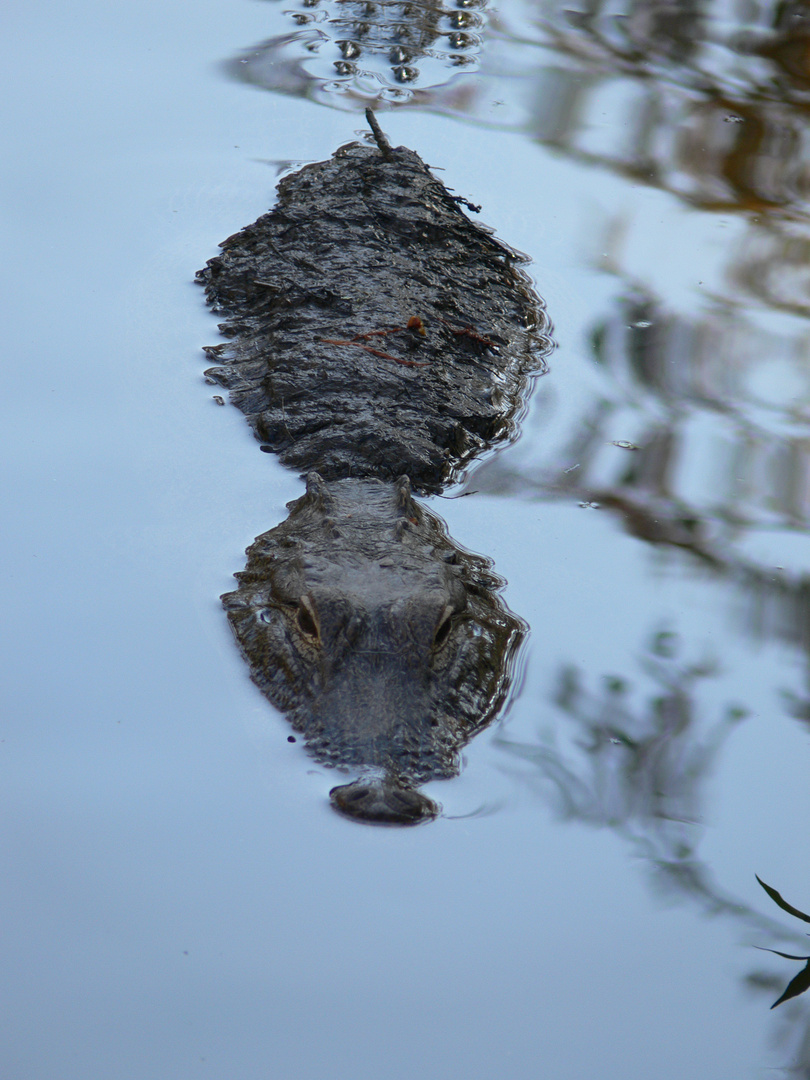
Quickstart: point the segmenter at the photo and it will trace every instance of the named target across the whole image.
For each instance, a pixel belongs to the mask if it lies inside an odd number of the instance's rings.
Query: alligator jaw
[[[440,814],[441,806],[417,790],[402,785],[392,777],[381,779],[361,779],[346,785],[337,786],[330,791],[330,801],[333,808],[343,816],[370,824],[389,826],[413,825],[432,820]]]

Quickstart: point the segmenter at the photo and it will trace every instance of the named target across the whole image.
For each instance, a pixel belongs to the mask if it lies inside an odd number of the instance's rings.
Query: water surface
[[[5,598],[2,733],[5,963],[3,1076],[13,1080],[316,1077],[460,1078],[757,1076],[779,1070],[810,1077],[806,998],[768,1009],[801,965],[754,949],[809,952],[801,927],[763,893],[754,872],[807,911],[808,417],[806,79],[802,5],[585,6],[575,13],[513,3],[469,9],[475,24],[456,28],[434,8],[410,58],[392,61],[389,44],[346,58],[350,7],[219,0],[118,9],[86,1],[10,8],[3,71],[9,103],[4,181],[5,378],[2,399]],[[336,818],[325,801],[336,775],[312,763],[250,683],[217,604],[252,537],[279,521],[301,483],[258,450],[236,410],[217,407],[201,376],[216,327],[191,279],[220,241],[269,207],[279,167],[325,157],[362,127],[360,108],[375,101],[393,143],[414,147],[505,241],[526,252],[556,328],[550,374],[539,380],[520,441],[471,471],[462,500],[431,500],[460,542],[493,558],[511,606],[532,625],[519,685],[502,722],[471,743],[460,779],[428,786],[446,816],[412,832],[366,828]]]

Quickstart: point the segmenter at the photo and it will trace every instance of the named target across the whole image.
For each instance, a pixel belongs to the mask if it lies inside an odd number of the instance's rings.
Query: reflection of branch
[[[776,3],[760,5],[762,18],[771,20],[771,32],[750,33],[749,13],[742,14],[735,26],[733,9],[724,13],[725,36],[717,33],[718,23],[708,11],[707,0],[686,5],[646,3],[634,5],[619,25],[608,16],[607,5],[595,0],[586,12],[562,11],[559,17],[548,7],[549,15],[543,22],[544,43],[577,62],[606,72],[637,76],[655,84],[667,84],[717,99],[725,94],[737,102],[780,105],[786,103],[803,114],[809,109],[810,99],[805,52],[808,42],[803,3],[798,17],[792,20],[781,18],[789,4]],[[764,66],[747,57],[763,57],[773,66],[769,78],[758,77]],[[733,67],[715,62],[721,50],[734,62]],[[803,60],[797,66],[786,57],[792,48]],[[611,24],[619,30],[611,37],[601,29]],[[714,47],[710,53],[704,47],[710,43]],[[744,42],[739,35],[749,30]]]
[[[775,565],[764,556],[757,562],[747,554],[757,533],[805,533],[810,525],[810,446],[807,405],[787,388],[768,403],[748,388],[769,385],[763,376],[765,364],[790,360],[792,378],[806,379],[797,343],[753,332],[740,311],[719,305],[693,321],[669,312],[653,294],[628,281],[613,312],[599,321],[590,335],[595,361],[613,384],[582,410],[548,464],[525,464],[513,455],[493,457],[475,472],[475,489],[493,494],[518,493],[525,498],[572,501],[618,515],[627,533],[651,545],[686,550],[706,568],[738,587],[748,598],[747,629],[755,637],[775,637],[810,654],[810,573],[800,564],[795,570]],[[788,709],[796,717],[810,722],[810,705],[794,698]],[[705,495],[680,481],[695,474],[694,463],[699,463]],[[705,438],[710,419],[712,440]]]
[[[474,474],[475,490],[503,495],[516,492],[523,496],[547,501],[562,500],[579,502],[581,506],[614,512],[628,534],[653,546],[674,548],[688,552],[706,568],[738,588],[746,598],[747,604],[740,626],[758,640],[776,639],[798,649],[810,659],[810,573],[792,573],[785,569],[756,563],[735,553],[729,545],[710,535],[722,520],[723,514],[720,510],[702,511],[673,496],[634,486],[595,487],[588,485],[584,467],[571,474],[560,473],[558,482],[549,474],[533,475],[496,457]],[[810,726],[810,702],[786,692],[784,696],[785,709],[795,718]],[[748,524],[739,520],[725,522],[746,538]],[[572,476],[582,476],[581,483],[572,482]]]
[[[502,735],[496,740],[501,749],[532,768],[523,778],[543,781],[544,794],[551,783],[563,817],[594,826],[607,826],[633,844],[636,853],[649,864],[657,890],[697,903],[705,914],[728,916],[776,942],[805,940],[717,886],[706,864],[697,856],[703,795],[714,765],[728,735],[745,716],[744,710],[732,704],[706,734],[699,734],[698,686],[715,673],[710,662],[684,663],[678,660],[679,645],[676,635],[663,630],[653,636],[638,664],[655,686],[642,705],[632,706],[630,682],[618,676],[604,677],[600,691],[587,691],[577,667],[562,668],[551,700],[569,725],[573,725],[573,753],[564,754],[552,738],[540,738],[534,743],[518,743]],[[804,1005],[796,1003],[785,1012],[786,1026],[775,1029],[777,1042],[789,1045],[794,1075],[810,1080],[810,1026]],[[810,957],[768,949],[780,956],[809,961],[771,1007],[797,997],[810,987]],[[771,974],[753,970],[744,981],[751,991],[772,993],[781,983]],[[791,914],[810,922],[810,918],[762,883],[776,903]]]
[[[550,742],[518,743],[501,735],[496,742],[505,752],[533,766],[534,775],[552,783],[563,817],[598,826],[606,825],[632,842],[637,852],[654,869],[656,885],[661,890],[699,900],[706,913],[732,915],[761,930],[785,936],[778,922],[764,917],[743,902],[722,893],[713,882],[709,870],[695,855],[704,787],[726,738],[746,714],[742,708],[732,705],[704,738],[699,737],[695,692],[697,685],[714,674],[712,665],[706,662],[684,665],[677,662],[678,643],[674,634],[663,632],[655,634],[640,662],[641,669],[655,683],[655,691],[641,708],[631,707],[629,682],[619,677],[605,678],[600,693],[586,691],[578,668],[561,669],[553,702],[578,732],[574,742],[578,756],[572,760]]]

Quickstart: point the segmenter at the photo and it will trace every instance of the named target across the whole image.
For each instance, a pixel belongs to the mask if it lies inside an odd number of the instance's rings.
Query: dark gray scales
[[[412,150],[349,144],[325,162],[310,165],[280,181],[276,208],[224,242],[221,253],[198,274],[212,308],[226,317],[219,328],[229,341],[208,351],[220,364],[206,373],[230,391],[231,401],[245,414],[257,437],[287,465],[303,472],[315,470],[326,480],[356,477],[392,480],[407,473],[416,491],[438,493],[479,453],[514,434],[530,375],[541,372],[549,345],[544,310],[521,267],[522,257],[467,218],[447,190]]]
[[[416,786],[458,773],[460,750],[496,715],[508,691],[512,662],[526,626],[503,603],[489,560],[465,551],[448,536],[443,522],[414,499],[411,491],[438,492],[482,451],[514,434],[531,375],[541,370],[548,343],[544,311],[520,266],[520,257],[466,217],[456,201],[411,150],[391,148],[370,113],[377,148],[353,144],[281,181],[277,208],[222,244],[223,252],[199,274],[211,306],[226,317],[220,327],[228,342],[209,350],[221,363],[208,373],[226,388],[259,437],[286,464],[308,473],[306,495],[290,504],[287,520],[255,539],[235,590],[221,598],[255,684],[286,716],[320,763],[357,772],[360,778],[332,789],[331,802],[341,813],[370,823],[411,824],[434,817],[440,808]]]

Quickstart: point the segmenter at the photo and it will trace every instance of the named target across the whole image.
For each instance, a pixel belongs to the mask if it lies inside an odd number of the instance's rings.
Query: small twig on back
[[[394,155],[391,145],[382,130],[371,108],[366,108],[365,115],[370,127],[378,147],[384,159],[388,161],[393,160]]]

